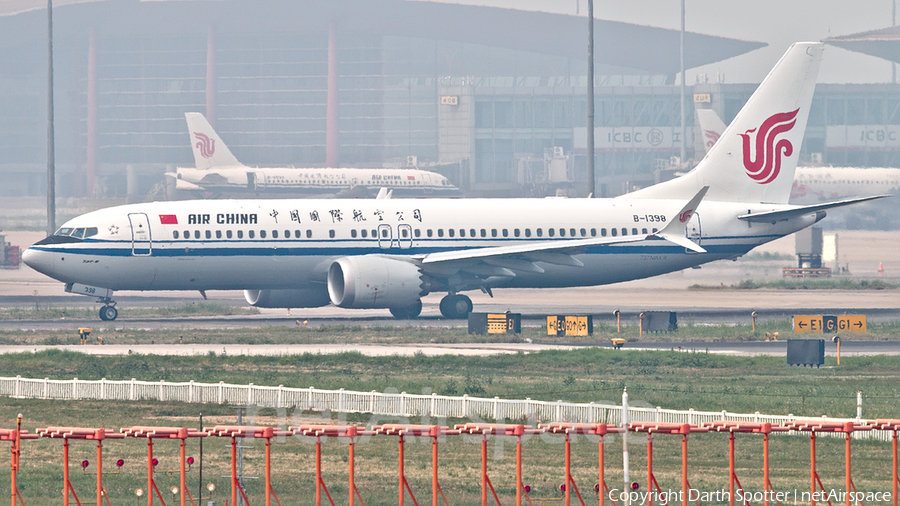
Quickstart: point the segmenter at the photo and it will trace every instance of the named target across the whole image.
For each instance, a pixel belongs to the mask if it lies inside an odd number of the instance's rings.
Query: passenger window
[[[455,231],[454,229],[448,229],[448,236],[450,237],[454,237]]]
[[[459,232],[459,236],[461,237],[465,237],[465,229],[460,229]]]
[[[580,234],[582,237],[586,237],[587,236],[586,229],[582,228],[581,230],[580,228]]]
[[[491,229],[491,237],[497,237],[497,229]]]
[[[312,230],[307,230],[306,233],[306,237],[310,239],[313,237],[313,233]]]
[[[190,232],[188,231],[184,231],[183,234],[184,239],[190,239]]]
[[[211,239],[211,231],[206,229],[205,234],[206,239]]]
[[[549,229],[548,230],[548,235],[549,237],[553,237],[555,234],[555,229],[551,228]]]
[[[485,229],[481,229],[480,232],[480,236],[482,237],[486,237],[487,235],[486,231]]]
[[[285,230],[284,233],[284,238],[286,239],[290,239],[291,235],[291,234],[290,230]]]
[[[237,230],[237,237],[238,239],[242,239],[243,237],[243,231],[241,230]]]
[[[516,228],[515,230],[514,228],[513,234],[515,237],[519,237],[520,235],[520,229]]]
[[[272,233],[272,237],[273,239],[277,239],[279,235],[277,230],[273,230]]]
[[[255,236],[255,231],[253,230],[249,230],[248,233],[248,237],[249,239],[253,239]]]
[[[357,230],[355,229],[351,229],[350,236],[351,234],[351,238],[356,238],[357,236]]]
[[[596,237],[597,236],[597,232],[596,228],[592,228],[591,231],[591,235],[592,237]]]
[[[470,237],[476,237],[476,230],[474,229],[470,229],[469,234],[470,232]]]
[[[400,232],[401,232],[401,237],[404,238],[408,238],[409,236],[408,230],[407,228],[403,228]]]
[[[657,233],[658,231],[658,229],[657,228],[653,228],[652,231],[652,233]]]
[[[368,234],[368,232],[366,229],[362,229],[360,232],[362,238],[367,238]]]
[[[443,229],[437,229],[437,236],[439,237],[443,237],[444,233],[443,234]]]
[[[331,229],[330,231],[329,229],[329,236],[330,238],[334,238],[335,236],[335,230]]]
[[[179,239],[179,231],[175,230],[174,232],[173,230],[173,238],[175,239]]]
[[[382,229],[381,231],[381,235],[383,238],[387,238],[388,236],[388,230],[386,229]]]
[[[200,232],[199,230],[195,230],[194,233],[194,238],[196,239],[200,239]]]
[[[226,237],[227,239],[231,239],[232,237],[232,232],[231,230],[227,230],[226,233]]]
[[[216,233],[216,237],[217,239],[221,239],[222,238],[222,234],[221,230],[217,230]]]
[[[645,228],[642,228],[642,234],[647,234],[648,232],[649,231]]]
[[[508,229],[504,229],[506,228],[502,229],[502,236],[504,237],[508,237]]]
[[[531,230],[528,228],[526,228],[525,231],[525,237],[531,237]]]
[[[432,229],[427,229],[426,232],[426,236],[430,238],[431,236],[432,238],[433,233]]]
[[[566,233],[566,230],[564,228],[560,228],[559,230],[560,234],[560,237],[565,237]]]
[[[611,228],[611,235],[614,237],[618,236],[617,235],[617,229],[613,228]]]
[[[638,229],[636,228],[632,228],[632,235],[638,235]]]
[[[262,239],[266,238],[267,233],[266,232],[265,230],[261,230],[260,233],[260,238]]]
[[[541,228],[537,228],[539,229],[536,229],[536,233],[537,237],[542,237],[543,232]]]
[[[602,237],[606,237],[607,235],[607,229],[603,228],[601,230],[601,235]]]
[[[623,236],[626,236],[627,234],[627,228],[624,228],[624,226],[621,230]]]
[[[421,230],[419,229],[415,229],[414,232],[414,236],[417,238],[421,237]]]
[[[572,237],[576,236],[576,230],[573,228],[571,228],[570,231],[570,236]],[[582,235],[584,235],[583,232]]]
[[[301,236],[301,231],[299,230],[295,230],[294,233],[294,237],[299,239]]]

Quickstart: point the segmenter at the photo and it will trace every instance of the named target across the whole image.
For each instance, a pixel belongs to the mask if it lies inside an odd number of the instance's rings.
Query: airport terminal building
[[[204,112],[240,161],[251,166],[371,167],[416,165],[441,172],[472,196],[548,195],[560,190],[576,195],[583,191],[586,161],[587,22],[584,13],[568,15],[420,1],[315,0],[310,2],[184,1],[139,2],[102,0],[90,2],[56,2],[53,10],[55,153],[59,197],[158,197],[163,171],[193,165],[184,112]],[[595,155],[598,192],[610,197],[653,182],[683,149],[688,160],[703,150],[695,130],[694,107],[711,107],[729,122],[757,85],[721,83],[715,75],[685,87],[686,127],[682,132],[677,31],[598,20],[595,29]],[[0,154],[1,196],[45,195],[47,159],[47,3],[27,0],[4,7],[0,17]],[[900,166],[900,85],[819,85],[800,159],[823,164]],[[696,67],[758,49],[763,43],[690,33],[685,36],[686,67]]]

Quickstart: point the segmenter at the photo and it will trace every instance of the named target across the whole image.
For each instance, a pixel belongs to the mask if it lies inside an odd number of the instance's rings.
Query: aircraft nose
[[[53,253],[36,249],[34,247],[30,247],[23,252],[22,257],[22,261],[27,265],[33,269],[49,276],[52,275],[54,264],[54,257]]]

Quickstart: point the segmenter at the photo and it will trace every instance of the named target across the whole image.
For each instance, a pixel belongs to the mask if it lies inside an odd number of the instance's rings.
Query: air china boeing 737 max
[[[819,43],[797,43],[787,51],[699,166],[684,176],[615,199],[243,200],[162,202],[121,206],[84,214],[67,222],[57,233],[31,246],[22,257],[29,266],[65,283],[69,291],[99,298],[101,320],[117,318],[113,290],[244,290],[249,304],[262,307],[303,308],[333,304],[345,308],[388,308],[398,319],[418,316],[423,295],[432,292],[448,292],[440,304],[442,314],[451,318],[465,317],[472,308],[470,299],[459,292],[507,287],[563,287],[607,284],[662,274],[720,259],[739,257],[759,245],[795,232],[823,219],[826,209],[877,198],[872,197],[805,206],[787,205],[823,48]]]

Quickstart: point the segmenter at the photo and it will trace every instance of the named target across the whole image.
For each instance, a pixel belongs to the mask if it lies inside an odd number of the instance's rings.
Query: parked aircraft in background
[[[173,181],[173,189],[179,192],[233,196],[244,195],[325,195],[352,192],[350,196],[373,196],[380,188],[385,187],[393,190],[393,195],[399,197],[460,197],[462,192],[445,177],[434,172],[412,168],[406,169],[316,168],[266,168],[248,167],[237,160],[203,115],[199,113],[185,113],[195,162],[195,168],[177,168],[176,172],[165,175]]]
[[[865,195],[884,194],[897,194],[900,190],[900,168],[812,167],[799,166],[797,168],[789,202],[797,204],[816,203]],[[712,109],[697,109],[697,113],[703,141],[708,152],[725,130],[725,124]]]
[[[755,247],[810,226],[825,217],[826,210],[878,198],[870,197],[804,206],[787,204],[823,49],[820,43],[797,43],[789,49],[699,165],[681,177],[613,199],[217,200],[134,204],[95,211],[67,221],[57,233],[33,245],[22,256],[27,265],[65,283],[67,291],[99,298],[101,320],[117,318],[113,290],[243,290],[248,303],[261,307],[304,308],[332,304],[344,308],[387,308],[398,318],[415,318],[422,309],[421,297],[431,292],[446,293],[439,308],[447,318],[464,318],[472,309],[471,300],[460,292],[477,289],[492,295],[494,289],[509,287],[565,287],[599,285],[643,278],[746,254]]]

